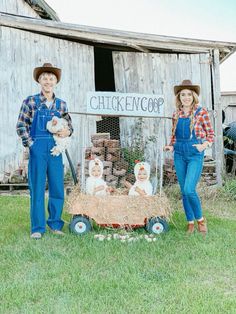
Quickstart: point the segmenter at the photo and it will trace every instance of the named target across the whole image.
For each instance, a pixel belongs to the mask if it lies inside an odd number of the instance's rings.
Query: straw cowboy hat
[[[52,73],[57,77],[57,84],[60,81],[61,77],[61,69],[55,67],[50,63],[44,63],[43,66],[39,67],[36,67],[33,72],[33,76],[36,82],[38,82],[39,77],[43,72],[47,72]]]
[[[181,84],[179,85],[174,86],[174,94],[177,95],[179,91],[184,90],[182,89],[187,89],[195,91],[198,96],[199,96],[200,92],[200,86],[198,85],[193,85],[191,81],[192,80],[183,80]]]

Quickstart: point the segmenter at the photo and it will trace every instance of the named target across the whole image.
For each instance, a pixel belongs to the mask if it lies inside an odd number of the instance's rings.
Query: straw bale
[[[168,218],[170,217],[170,206],[167,198],[164,194],[160,195],[150,196],[145,197],[137,196],[118,195],[102,197],[96,196],[92,196],[81,194],[77,194],[71,193],[74,195],[68,198],[68,210],[71,215],[84,215],[92,219],[97,223],[110,225],[115,224],[120,226],[131,225],[144,225],[147,219],[158,216]]]

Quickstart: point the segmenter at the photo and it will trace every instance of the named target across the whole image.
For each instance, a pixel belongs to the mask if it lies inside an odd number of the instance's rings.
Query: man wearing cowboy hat
[[[61,69],[55,67],[49,63],[44,63],[43,66],[35,68],[33,74],[35,81],[41,85],[41,93],[27,97],[23,102],[20,111],[17,123],[17,133],[21,138],[24,147],[29,147],[29,167],[28,176],[30,192],[30,207],[31,229],[31,238],[40,239],[46,230],[45,207],[44,208],[45,196],[45,192],[46,176],[48,180],[49,199],[48,204],[48,216],[47,223],[52,233],[60,235],[63,235],[62,228],[64,224],[61,218],[64,202],[64,176],[62,159],[62,155],[56,156],[52,156],[50,151],[55,144],[52,134],[46,128],[47,122],[55,116],[59,117],[63,114],[68,112],[66,102],[56,97],[53,91],[55,86],[61,80]],[[57,135],[63,137],[71,136],[73,129],[70,120],[67,127],[60,131]]]

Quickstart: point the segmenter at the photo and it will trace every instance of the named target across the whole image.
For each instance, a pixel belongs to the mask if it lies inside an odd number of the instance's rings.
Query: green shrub
[[[227,197],[233,200],[236,200],[236,179],[229,179],[227,180],[226,180],[224,185],[222,189],[223,194]]]
[[[155,143],[157,139],[156,136],[151,136],[145,137],[143,133],[144,123],[144,122],[143,118],[137,118],[135,123],[133,127],[132,136],[132,146],[128,146],[124,148],[122,148],[122,155],[125,161],[127,161],[129,165],[128,172],[131,173],[133,172],[133,169],[136,163],[139,162],[145,161],[147,156],[145,156],[145,154],[147,147],[150,143]]]

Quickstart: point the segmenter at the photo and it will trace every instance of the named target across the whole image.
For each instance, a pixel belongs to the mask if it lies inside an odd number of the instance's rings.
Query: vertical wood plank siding
[[[236,121],[236,92],[231,93],[233,94],[226,95],[223,93],[221,94],[221,98],[222,108],[225,112],[225,122],[223,123],[227,124],[232,123],[230,122]]]
[[[217,182],[220,187],[223,183],[222,179],[223,169],[223,156],[224,158],[223,151],[223,142],[222,121],[222,106],[221,102],[220,85],[220,80],[219,59],[219,51],[218,49],[214,49],[213,54],[213,65],[212,69],[213,87],[214,99],[215,121],[215,152],[216,168]]]
[[[40,18],[38,14],[23,0],[1,0],[0,3],[0,11],[2,12],[20,15],[32,17],[36,17]]]
[[[173,86],[179,84],[184,79],[191,79],[193,83],[201,85],[200,102],[202,106],[212,109],[211,82],[209,54],[176,54],[144,53],[120,52],[113,52],[113,57],[116,91],[120,92],[160,94],[164,94],[165,104],[165,116],[171,117],[175,106],[173,90]],[[171,130],[171,120],[165,120],[164,125],[163,134],[160,134],[159,120],[155,119],[145,119],[143,131],[144,136],[153,135],[157,135],[158,139],[157,146],[160,146],[161,140],[164,136],[164,142],[168,143],[170,138]],[[120,118],[121,140],[123,147],[132,143],[134,132],[135,118],[130,119]],[[155,160],[155,148],[153,144],[149,146],[147,153],[152,160]]]
[[[40,66],[45,62],[50,62],[56,66],[62,68],[62,78],[55,91],[57,97],[64,99],[67,103],[69,111],[84,111],[86,104],[86,92],[95,90],[94,81],[94,59],[93,48],[89,46],[19,30],[4,27],[0,27],[0,51],[1,55],[0,64],[0,104],[3,109],[0,118],[0,181],[3,171],[8,171],[17,168],[22,158],[22,147],[21,142],[17,137],[15,128],[18,115],[23,99],[40,91],[40,87],[33,79],[32,73],[35,66]],[[85,118],[74,114],[72,118],[75,131],[69,151],[75,164],[81,158],[82,144],[78,137],[83,134],[83,145],[86,146],[90,145],[90,135],[96,131],[96,117]]]

